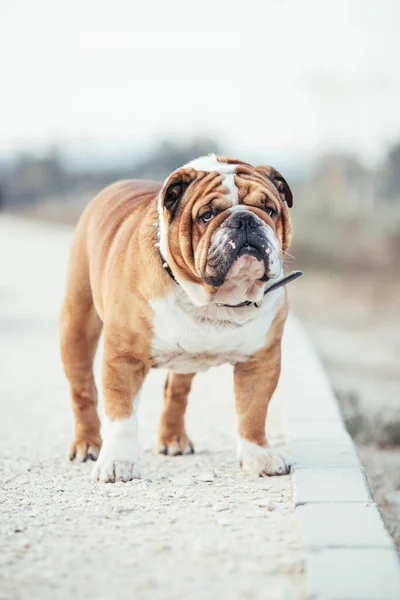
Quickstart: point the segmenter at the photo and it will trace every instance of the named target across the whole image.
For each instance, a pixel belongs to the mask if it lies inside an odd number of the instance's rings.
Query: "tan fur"
[[[106,415],[112,421],[129,417],[132,413],[134,400],[148,371],[155,364],[152,355],[153,313],[148,300],[166,297],[175,284],[164,268],[157,247],[157,230],[154,224],[158,218],[157,200],[162,184],[149,181],[129,180],[119,182],[104,189],[89,205],[79,221],[71,250],[66,293],[61,316],[61,345],[64,367],[70,386],[76,426],[70,457],[95,458],[101,446],[99,421],[96,408],[97,396],[93,375],[93,362],[100,333],[104,327],[104,350],[102,380]],[[176,276],[201,285],[212,296],[216,290],[202,282],[200,273],[204,266],[212,234],[222,221],[223,213],[218,214],[207,229],[195,217],[208,205],[222,211],[230,206],[224,196],[223,177],[217,172],[209,173],[187,169],[178,171],[170,178],[186,179],[190,186],[183,196],[174,219],[169,211],[164,211],[169,237],[168,263]],[[264,348],[246,361],[235,365],[235,390],[240,436],[261,446],[266,445],[264,425],[269,400],[276,386],[280,370],[280,342],[287,313],[286,299],[276,317]],[[290,226],[288,214],[282,195],[268,177],[270,167],[255,167],[232,159],[220,158],[221,162],[239,164],[234,180],[239,189],[239,199],[273,228],[283,251],[287,250],[290,240]],[[165,388],[165,404],[160,426],[159,440],[161,451],[173,454],[191,451],[192,445],[185,432],[184,417],[187,399],[194,374],[185,375],[169,372]],[[279,212],[275,222],[262,210],[266,195]]]
[[[159,435],[159,449],[161,453],[175,455],[189,453],[193,452],[193,446],[185,431],[184,418],[187,402],[193,378],[195,374],[182,374],[169,372],[165,383],[164,392],[164,409],[161,417]]]
[[[151,363],[151,324],[152,314],[146,295],[156,296],[166,291],[172,282],[162,267],[159,256],[155,251],[156,231],[153,225],[158,216],[155,200],[161,187],[159,183],[131,180],[111,185],[101,192],[89,205],[80,219],[71,251],[66,292],[61,315],[61,345],[64,368],[70,383],[76,426],[75,440],[70,455],[75,455],[75,446],[82,444],[100,446],[100,425],[96,410],[97,398],[92,371],[94,356],[101,330],[104,324],[103,388],[106,414],[113,420],[131,415],[134,395],[140,388]]]
[[[259,351],[246,361],[235,364],[234,373],[235,405],[238,421],[238,432],[239,436],[260,446],[267,446],[267,441],[265,433],[265,425],[269,403],[278,383],[281,369],[281,340],[288,310],[286,294],[285,299],[270,329],[265,347]]]

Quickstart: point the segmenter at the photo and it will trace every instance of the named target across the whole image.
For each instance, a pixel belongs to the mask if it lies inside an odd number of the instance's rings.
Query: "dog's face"
[[[160,226],[160,249],[178,281],[196,304],[203,305],[213,301],[233,304],[248,300],[255,302],[260,300],[269,281],[279,278],[283,271],[282,260],[289,246],[291,229],[287,207],[292,206],[292,194],[288,185],[278,171],[268,166],[255,167],[240,161],[211,155],[197,159],[175,172],[166,180],[159,197]]]

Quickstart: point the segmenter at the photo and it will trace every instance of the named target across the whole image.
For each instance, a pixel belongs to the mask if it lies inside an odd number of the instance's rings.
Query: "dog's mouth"
[[[244,255],[254,256],[258,261],[263,261],[263,255],[260,248],[254,245],[247,242],[239,249],[237,253],[236,258],[237,259]]]
[[[261,228],[245,230],[226,227],[218,231],[215,242],[210,248],[206,265],[206,269],[202,276],[206,283],[215,287],[221,287],[226,280],[236,276],[240,273],[241,277],[248,280],[265,282],[277,275],[279,258],[272,243]]]
[[[234,260],[233,265],[240,258],[243,256],[249,256],[253,257],[260,263],[264,263],[264,274],[258,279],[263,282],[267,282],[270,278],[267,273],[267,266],[265,263],[265,258],[261,248],[256,245],[246,242],[239,250]]]
[[[212,272],[211,274],[204,274],[204,280],[208,283],[217,287],[221,286],[227,278],[235,277],[240,273],[242,277],[249,279],[265,281],[269,279],[268,275],[270,263],[269,251],[267,241],[260,240],[260,244],[257,240],[228,240],[224,245],[211,255],[208,261],[208,266]]]
[[[267,268],[260,248],[252,244],[246,243],[237,250],[231,260],[230,266],[225,276],[225,281],[232,280],[238,281],[242,280],[250,283],[259,280],[264,280],[267,270]]]

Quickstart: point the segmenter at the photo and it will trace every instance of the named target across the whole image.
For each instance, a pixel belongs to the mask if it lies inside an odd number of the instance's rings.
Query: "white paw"
[[[106,483],[112,483],[120,481],[123,482],[128,482],[135,478],[140,478],[140,466],[138,462],[132,462],[125,460],[108,460],[100,461],[100,457],[92,471],[91,478],[96,481],[100,481]]]
[[[137,420],[135,414],[128,418],[112,421],[106,421],[104,431],[104,440],[100,452],[99,457],[93,469],[91,476],[93,480],[107,483],[122,482],[127,482],[135,478],[140,477],[140,472],[139,451],[137,433]]]
[[[284,453],[274,449],[259,446],[240,437],[238,445],[238,455],[241,466],[246,472],[256,474],[260,476],[283,475],[288,474],[290,470],[290,462],[288,458]]]

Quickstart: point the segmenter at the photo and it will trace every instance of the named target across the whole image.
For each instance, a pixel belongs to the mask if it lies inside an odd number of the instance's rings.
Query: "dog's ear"
[[[287,182],[280,172],[268,165],[262,165],[255,168],[265,176],[271,181],[278,191],[282,199],[287,205],[290,209],[293,205],[293,195],[289,186]]]
[[[165,208],[175,213],[179,205],[180,201],[193,178],[188,170],[181,169],[173,173],[166,181],[161,192],[162,196],[162,203]]]
[[[173,179],[175,180],[168,183],[163,193],[163,204],[166,208],[170,210],[176,207],[187,188],[189,184],[185,182],[180,179]]]

